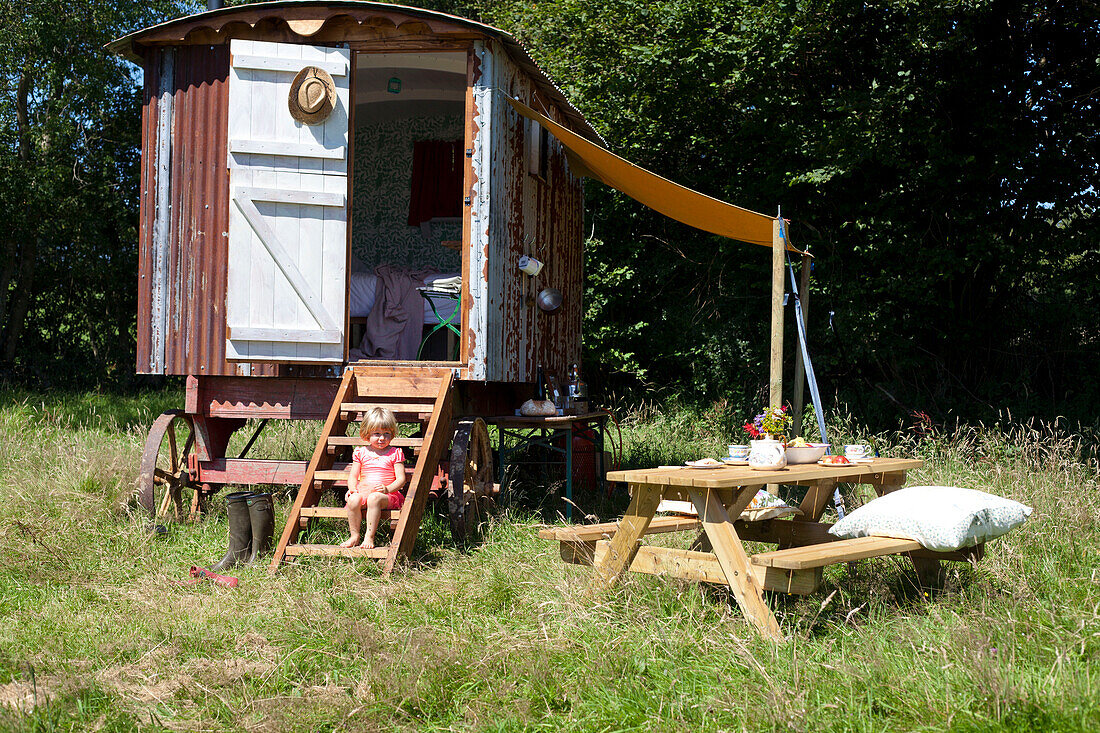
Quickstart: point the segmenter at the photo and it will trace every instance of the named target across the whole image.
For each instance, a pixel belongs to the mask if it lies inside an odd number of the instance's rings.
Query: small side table
[[[428,287],[418,287],[417,290],[428,303],[436,319],[437,323],[423,339],[417,353],[417,360],[420,360],[424,348],[429,339],[438,331],[445,328],[454,333],[459,340],[456,344],[453,359],[457,360],[460,346],[461,331],[453,322],[460,312],[460,292],[448,290],[439,290]],[[444,318],[440,313],[436,302],[454,302],[454,307],[449,316]]]
[[[596,460],[597,480],[600,485],[605,481],[604,450],[604,430],[609,414],[606,410],[582,414],[559,416],[505,416],[485,417],[485,422],[499,427],[497,480],[501,481],[510,457],[531,447],[541,447],[564,458],[566,497],[565,518],[571,522],[573,501],[573,438],[578,437],[593,444]],[[519,443],[509,449],[504,446],[505,437],[517,439]]]

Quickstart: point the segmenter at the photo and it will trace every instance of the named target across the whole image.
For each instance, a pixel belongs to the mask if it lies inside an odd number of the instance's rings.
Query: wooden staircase
[[[453,374],[450,368],[421,366],[351,366],[344,375],[270,565],[270,571],[274,573],[285,559],[309,555],[374,558],[384,562],[384,573],[389,574],[400,560],[408,558],[413,548],[436,470],[443,452],[450,446],[452,434],[452,396]],[[310,520],[318,518],[346,519],[346,508],[318,506],[321,495],[338,483],[346,483],[349,463],[336,461],[338,457],[365,443],[358,435],[346,435],[349,424],[359,421],[364,412],[374,406],[386,407],[394,412],[399,423],[420,422],[422,427],[422,438],[397,437],[392,444],[412,451],[417,460],[406,488],[406,499],[400,511],[383,513],[383,520],[389,519],[394,534],[388,547],[372,548],[344,548],[337,545],[299,544],[297,539]]]

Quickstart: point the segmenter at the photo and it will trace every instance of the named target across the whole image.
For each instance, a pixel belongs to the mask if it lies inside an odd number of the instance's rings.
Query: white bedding
[[[372,309],[376,299],[377,277],[374,273],[351,272],[349,305],[351,317],[366,317]],[[450,300],[437,298],[435,302],[440,317],[445,320],[453,313],[457,303]],[[428,302],[425,298],[423,324],[434,325],[438,322]],[[437,280],[456,277],[459,273],[442,273],[425,277],[425,284],[430,285]]]

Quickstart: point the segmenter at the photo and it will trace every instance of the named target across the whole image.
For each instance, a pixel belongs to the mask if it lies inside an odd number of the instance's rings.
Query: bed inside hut
[[[351,134],[352,163],[349,271],[349,359],[458,360],[461,317],[457,309],[461,290],[465,104],[467,81],[467,56],[464,51],[436,52],[357,53],[353,55]]]

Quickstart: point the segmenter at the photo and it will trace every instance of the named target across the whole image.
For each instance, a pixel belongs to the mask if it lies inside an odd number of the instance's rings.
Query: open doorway
[[[352,325],[350,360],[363,358],[405,360],[461,361],[459,292],[463,253],[462,240],[463,180],[466,163],[464,138],[468,56],[465,51],[356,53],[353,66],[352,161],[350,212],[350,313]],[[397,315],[385,322],[380,312],[368,317],[376,303],[384,303],[386,312]]]

